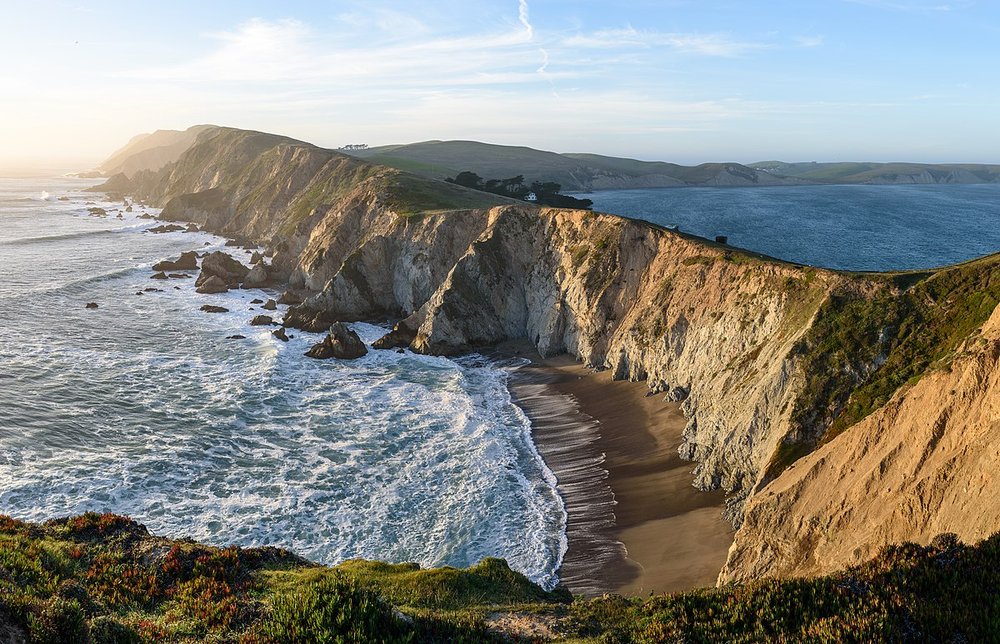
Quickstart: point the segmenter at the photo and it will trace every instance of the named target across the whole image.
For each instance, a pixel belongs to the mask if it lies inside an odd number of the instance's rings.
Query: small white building
[[[525,201],[533,202],[537,202],[538,200],[537,194],[533,192],[529,192],[524,198]]]

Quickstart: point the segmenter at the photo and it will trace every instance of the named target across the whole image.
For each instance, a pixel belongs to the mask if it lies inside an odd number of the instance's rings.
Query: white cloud
[[[811,48],[818,47],[824,44],[824,36],[820,35],[816,35],[812,36],[798,36],[793,39],[800,47]]]
[[[681,53],[707,56],[726,57],[738,56],[755,50],[766,49],[768,45],[761,43],[736,40],[725,34],[715,33],[671,33],[637,30],[632,27],[602,30],[568,37],[563,42],[564,46],[588,49],[616,49],[633,47],[650,48],[665,48]]]

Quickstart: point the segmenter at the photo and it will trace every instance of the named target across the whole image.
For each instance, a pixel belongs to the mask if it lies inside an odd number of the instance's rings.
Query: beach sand
[[[563,583],[575,593],[591,596],[609,592],[639,595],[713,586],[733,538],[732,527],[721,517],[724,501],[723,492],[700,492],[691,486],[694,463],[682,461],[676,453],[686,421],[677,404],[664,402],[662,395],[648,396],[645,384],[611,380],[610,372],[592,372],[567,355],[543,360],[521,349],[518,353],[534,361],[514,371],[510,382],[513,397],[533,422],[533,436],[540,453],[557,476],[567,510],[567,550],[560,573]]]

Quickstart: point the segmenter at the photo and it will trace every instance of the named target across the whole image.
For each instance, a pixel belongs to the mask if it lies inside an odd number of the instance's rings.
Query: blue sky
[[[691,163],[712,160],[889,160],[1000,162],[1000,2],[951,0],[800,0],[796,2],[499,0],[272,2],[175,1],[159,3],[36,0],[4,3],[0,16],[0,161],[52,160],[97,161],[136,133],[208,122],[277,132],[332,147],[348,143],[382,144],[433,139],[472,139],[568,152],[589,152]]]

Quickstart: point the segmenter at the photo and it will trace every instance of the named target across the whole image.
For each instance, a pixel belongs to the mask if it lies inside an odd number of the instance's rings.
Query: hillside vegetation
[[[903,641],[984,641],[1000,629],[1000,607],[994,597],[1000,578],[1000,536],[966,547],[945,534],[929,548],[907,544],[887,548],[873,561],[827,577],[787,581],[770,581],[640,599],[609,596],[591,600],[573,599],[563,591],[545,592],[495,558],[465,569],[444,568],[423,570],[414,564],[389,564],[356,560],[331,567],[315,565],[279,548],[220,548],[151,536],[144,527],[116,514],[88,514],[38,525],[0,516],[0,640],[7,642],[67,643],[198,642],[494,642],[531,641],[620,642]]]

